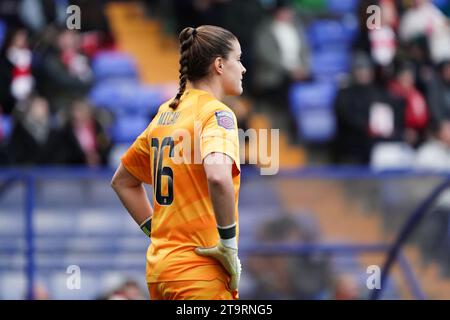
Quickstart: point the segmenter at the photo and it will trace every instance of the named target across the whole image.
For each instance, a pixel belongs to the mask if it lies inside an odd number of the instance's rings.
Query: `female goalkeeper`
[[[240,168],[237,120],[231,109],[221,102],[225,96],[242,94],[242,78],[246,70],[241,63],[241,49],[238,40],[231,32],[217,26],[201,26],[197,28],[186,28],[179,34],[180,48],[180,67],[179,90],[175,98],[162,104],[157,114],[146,129],[126,152],[111,182],[112,187],[129,213],[151,239],[147,254],[146,278],[151,299],[237,299],[241,267],[238,255],[238,196],[240,184]],[[142,183],[152,184],[153,210]]]

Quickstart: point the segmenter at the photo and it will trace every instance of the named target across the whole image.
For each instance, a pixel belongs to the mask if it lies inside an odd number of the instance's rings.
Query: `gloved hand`
[[[205,256],[214,258],[219,261],[229,274],[231,278],[229,285],[231,290],[234,291],[238,289],[240,279],[241,271],[241,264],[238,255],[238,250],[234,248],[228,247],[219,242],[215,247],[207,248],[203,248],[199,247],[195,249],[196,253],[201,256]]]

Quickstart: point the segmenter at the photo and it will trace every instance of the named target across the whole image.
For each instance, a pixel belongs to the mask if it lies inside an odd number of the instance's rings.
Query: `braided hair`
[[[196,28],[186,27],[188,28],[183,29],[179,36],[180,46],[180,58],[179,62],[180,66],[179,73],[180,73],[179,78],[179,87],[178,92],[174,99],[170,104],[170,108],[176,109],[179,103],[180,103],[180,99],[184,92],[185,91],[188,78],[188,61],[189,51],[194,41],[194,38],[196,34]]]
[[[173,109],[177,108],[186,89],[187,81],[195,81],[207,76],[210,70],[210,66],[213,62],[215,58],[220,57],[226,58],[232,49],[232,45],[231,41],[237,39],[232,33],[225,29],[215,26],[206,25],[196,28],[188,27],[183,29],[179,34],[180,49],[179,88],[175,97],[171,102],[169,106]]]

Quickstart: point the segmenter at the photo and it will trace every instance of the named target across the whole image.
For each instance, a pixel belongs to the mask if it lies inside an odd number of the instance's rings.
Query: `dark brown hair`
[[[192,81],[196,81],[208,75],[212,62],[218,57],[227,58],[230,51],[232,51],[232,41],[237,39],[230,31],[216,26],[205,25],[197,28],[188,27],[182,30],[179,35],[180,49],[180,66],[179,89],[177,95],[170,104],[171,109],[176,109],[186,88],[187,80]]]

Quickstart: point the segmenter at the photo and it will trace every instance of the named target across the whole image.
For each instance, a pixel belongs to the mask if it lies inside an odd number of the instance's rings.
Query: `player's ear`
[[[215,73],[219,74],[219,75],[223,73],[223,59],[222,57],[219,57],[215,58],[213,66],[214,68]]]

